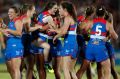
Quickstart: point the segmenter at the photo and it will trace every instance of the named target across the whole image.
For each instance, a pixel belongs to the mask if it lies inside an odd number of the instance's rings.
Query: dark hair
[[[55,13],[56,14],[51,16],[53,17],[58,17],[59,15],[59,11],[58,9]]]
[[[108,12],[106,10],[104,19],[106,20],[110,19],[108,18],[110,17]]]
[[[77,21],[77,17],[76,10],[74,6],[71,2],[65,1],[64,1],[59,4],[63,7],[62,8],[67,10],[68,12],[72,17],[75,21]]]
[[[32,10],[34,5],[32,4],[26,4],[22,5],[20,9],[20,13],[21,15],[25,14],[28,10]]]
[[[8,9],[14,9],[15,13],[18,13],[19,15],[20,11],[16,6],[13,6]]]
[[[54,8],[52,7],[55,5],[57,5],[57,2],[53,1],[49,1],[51,2],[48,2],[44,8],[43,12],[44,11]]]
[[[97,6],[96,13],[97,16],[100,17],[104,16],[106,11],[104,7],[102,6]]]
[[[112,17],[111,19],[110,14],[107,10],[105,13],[105,15],[104,19],[110,22],[112,22]]]
[[[91,13],[92,15],[94,11],[94,7],[92,6],[88,7],[87,7],[85,11],[86,18],[87,16],[91,16]]]

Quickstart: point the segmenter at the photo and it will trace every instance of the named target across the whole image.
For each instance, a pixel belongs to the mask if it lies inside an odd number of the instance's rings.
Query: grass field
[[[4,64],[0,64],[0,79],[11,79],[6,69],[6,65]],[[54,76],[54,74],[52,73],[47,73],[47,79],[55,79]],[[120,75],[120,66],[116,66],[116,69]],[[96,74],[93,78],[93,79],[97,79],[97,75]],[[25,70],[23,73],[24,78],[22,79],[25,79]],[[87,79],[85,74],[82,79]],[[75,69],[77,70],[79,67],[79,65],[77,65]],[[63,75],[62,74],[62,79],[63,79]],[[38,79],[38,77],[36,78]],[[36,72],[36,74],[37,74],[37,73]],[[111,79],[112,79],[112,78],[111,77]]]

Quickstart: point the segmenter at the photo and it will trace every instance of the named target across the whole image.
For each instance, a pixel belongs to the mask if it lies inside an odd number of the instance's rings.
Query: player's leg
[[[92,79],[92,74],[91,69],[91,65],[89,64],[87,69],[86,72],[87,79]],[[83,66],[83,63],[85,58],[84,58],[82,54],[82,63],[76,74],[79,79],[79,77],[81,72],[80,68],[84,67]],[[81,51],[81,53],[82,53],[82,52]],[[83,73],[83,72],[82,71],[82,73]]]
[[[61,74],[63,62],[62,61],[62,53],[60,52],[62,47],[63,40],[59,39],[56,41],[56,45],[55,43],[53,48],[52,55],[53,59],[52,63],[54,71],[55,77],[57,79],[61,79]]]
[[[77,73],[77,75],[78,79],[81,79],[84,73],[87,69],[90,64],[90,61],[89,61],[85,59],[84,59],[82,64],[81,65],[80,69]]]
[[[110,42],[106,42],[106,47],[108,51],[110,61],[111,67],[111,73],[114,79],[118,79],[118,75],[115,69],[115,60],[114,56],[115,54],[114,49],[111,43]]]
[[[34,64],[34,56],[32,56],[31,52],[30,54],[31,42],[31,35],[29,34],[23,34],[21,40],[22,38],[22,43],[24,47],[23,53],[24,51],[23,56],[23,57],[20,69],[21,69],[21,79],[22,77],[22,70],[25,69],[26,69],[26,79],[30,79],[33,77],[31,77],[33,73],[32,72],[33,68],[32,68]],[[32,62],[32,66],[31,64]]]
[[[103,79],[104,77],[102,66],[100,62],[98,62],[97,65],[97,69],[98,79]]]
[[[78,79],[76,75],[75,67],[76,61],[76,59],[71,59],[70,68],[70,72],[72,79]]]
[[[39,45],[37,46],[44,48],[44,53],[43,51],[44,55],[45,62],[48,62],[48,58],[49,54],[50,46],[47,42],[42,41],[42,39],[38,39],[38,41]]]
[[[87,70],[86,68],[86,73],[87,79],[92,79],[91,68],[90,64],[89,63]],[[80,70],[84,68],[82,67],[86,65],[83,65],[83,61],[79,70],[78,70],[76,74],[78,78],[78,79],[82,76],[80,74],[85,72]]]
[[[86,71],[86,73],[87,79],[92,79],[92,74],[91,70],[91,66],[90,63]]]
[[[94,45],[94,46],[96,50],[95,49],[96,53],[95,52],[96,55],[95,56],[96,62],[100,63],[101,67],[102,65],[101,72],[101,76],[103,71],[104,75],[104,79],[110,79],[111,73],[111,67],[109,58],[107,50],[104,44],[100,44],[102,45]],[[101,43],[103,43],[102,41]]]
[[[62,57],[54,57],[53,59],[53,63],[52,63],[54,71],[55,77],[57,79],[61,79],[61,67],[62,63],[61,60]]]
[[[37,70],[39,75],[39,79],[46,79],[46,73],[44,65],[44,55],[42,54],[36,54],[36,62]]]
[[[87,45],[86,50],[84,57],[84,58],[81,65],[80,70],[78,70],[77,75],[78,79],[81,79],[84,73],[87,69],[87,67],[88,69],[90,65],[90,61],[93,60],[94,57],[92,53],[94,52],[92,52],[93,50],[91,48],[92,45]]]
[[[50,51],[48,59],[48,62],[51,62],[52,60],[53,54],[55,56],[56,55],[55,52],[56,54],[55,48],[57,47],[54,46],[52,38],[48,38],[48,43],[50,46]],[[45,69],[50,73],[54,73],[54,71],[50,64],[49,63],[45,63]]]
[[[62,58],[62,64],[63,62],[62,68],[64,76],[64,79],[71,79],[70,73],[69,69],[70,71],[70,62],[71,64],[70,60],[71,62],[71,57],[69,56],[65,56],[63,57]]]
[[[12,72],[13,73],[11,68],[12,64],[10,60],[8,61],[6,61],[7,70],[10,74],[11,78],[13,78]]]
[[[20,68],[21,62],[21,58],[14,58],[10,59],[10,60],[6,62],[7,68],[12,78],[13,79],[20,79],[21,78],[20,75]]]
[[[75,66],[77,58],[78,52],[78,45],[76,41],[73,41],[75,42],[70,44],[71,47],[68,49],[73,51],[69,51],[71,52],[71,58],[70,61],[71,59],[70,63],[71,61],[70,66],[70,72],[72,79],[78,79],[76,75]]]
[[[104,72],[104,79],[110,79],[111,75],[111,69],[109,68],[111,68],[110,64],[110,60],[108,59],[106,60],[101,62],[102,67]]]
[[[20,71],[21,73],[21,79],[23,78],[23,76],[22,72],[24,69],[27,70],[26,63],[25,65],[24,59],[24,57],[21,61]]]
[[[34,66],[35,62],[35,56],[33,54],[29,54],[25,59],[25,61],[27,68],[27,72],[26,79],[32,79]]]
[[[118,74],[115,69],[115,61],[113,57],[110,57],[111,70],[111,73],[114,79],[119,79]]]

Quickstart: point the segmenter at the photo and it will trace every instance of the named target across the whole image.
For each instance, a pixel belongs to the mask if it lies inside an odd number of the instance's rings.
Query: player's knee
[[[33,65],[28,65],[27,68],[28,66],[28,70],[33,70]]]
[[[73,69],[68,70],[71,72],[69,73],[75,73],[75,70]]]
[[[69,68],[65,66],[63,66],[62,70],[63,68],[63,72],[70,72]]]
[[[64,69],[63,72],[64,74],[69,72],[70,74],[69,69]]]
[[[106,61],[104,65],[105,66],[104,69],[106,73],[111,73],[111,67],[109,59],[107,60]]]
[[[45,47],[45,49],[49,50],[50,49],[50,45],[48,44],[46,44]]]
[[[106,72],[111,73],[111,70],[109,66],[107,69],[106,67]]]
[[[14,74],[16,74],[21,70],[15,67],[13,68],[12,69],[12,73]]]

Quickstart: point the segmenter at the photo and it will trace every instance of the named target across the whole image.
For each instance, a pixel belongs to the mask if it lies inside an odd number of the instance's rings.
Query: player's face
[[[35,12],[35,7],[33,6],[32,10],[27,11],[29,12],[29,16],[32,17]]]
[[[54,14],[55,16],[55,12],[58,10],[58,6],[56,5],[55,4],[51,10],[53,16]]]
[[[59,12],[60,16],[64,16],[64,10],[61,5],[60,7],[59,5]]]
[[[8,15],[11,21],[13,19],[17,16],[17,14],[14,9],[10,8],[8,11]]]

